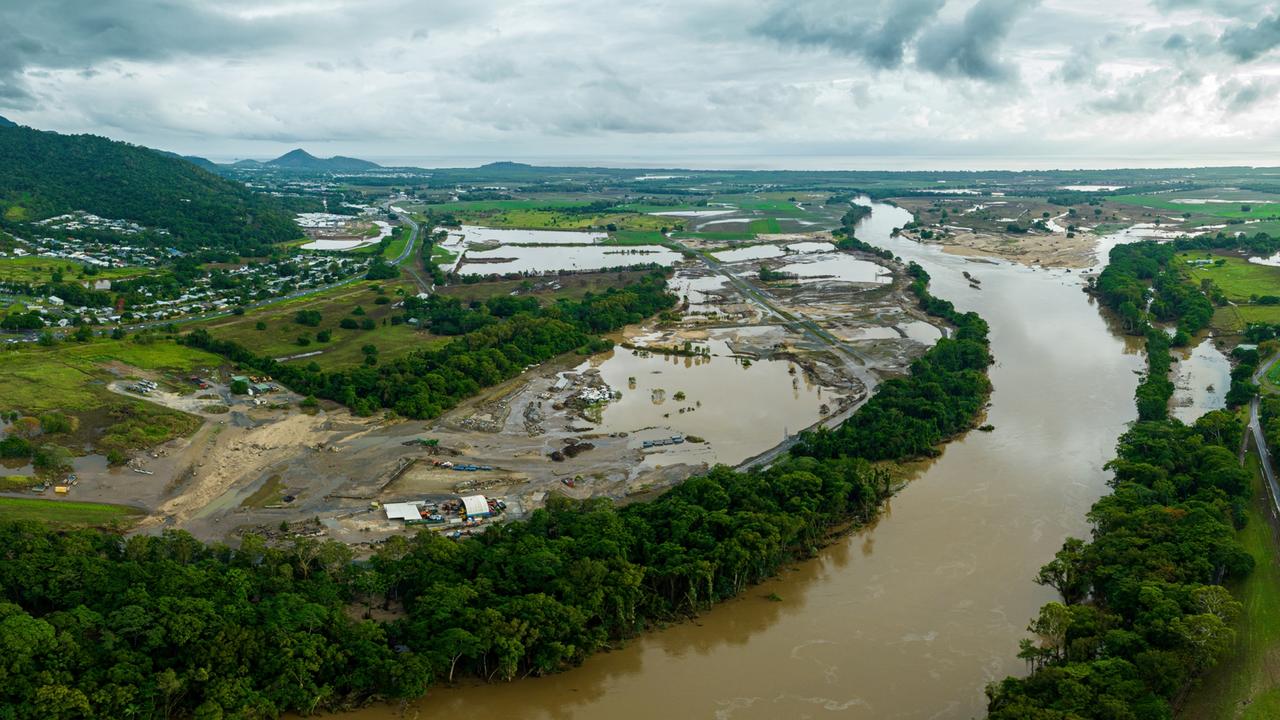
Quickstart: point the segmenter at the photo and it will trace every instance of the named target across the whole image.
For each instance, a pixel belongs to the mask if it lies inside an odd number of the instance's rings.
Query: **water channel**
[[[992,324],[994,394],[988,419],[995,432],[974,432],[951,444],[890,502],[879,524],[837,542],[816,557],[690,622],[646,635],[560,675],[437,691],[405,708],[378,706],[348,716],[368,720],[402,717],[491,719],[528,718],[637,720],[659,717],[734,719],[828,717],[867,719],[969,718],[983,715],[985,683],[1025,669],[1015,655],[1028,621],[1053,592],[1031,582],[1036,570],[1057,551],[1065,536],[1087,534],[1086,510],[1106,490],[1104,464],[1112,455],[1117,438],[1135,416],[1133,393],[1143,361],[1136,345],[1113,332],[1075,273],[971,261],[889,235],[911,218],[904,210],[878,203],[857,230],[858,237],[922,264],[932,275],[934,293],[981,314]],[[961,273],[966,270],[981,280],[981,290],[972,289]]]

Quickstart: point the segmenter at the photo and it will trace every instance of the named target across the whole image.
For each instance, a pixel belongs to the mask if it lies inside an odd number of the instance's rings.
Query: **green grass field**
[[[388,261],[394,261],[404,250],[412,231],[408,226],[401,226],[393,235],[392,240],[382,254],[383,258]]]
[[[1228,219],[1256,219],[1265,220],[1280,217],[1280,203],[1266,203],[1234,202],[1195,204],[1175,202],[1176,198],[1167,198],[1155,195],[1117,195],[1109,199],[1117,203],[1155,209],[1178,214],[1189,213],[1193,215],[1205,215]]]
[[[61,272],[63,281],[94,280],[112,280],[136,277],[153,273],[155,269],[140,267],[112,268],[99,269],[94,275],[87,275],[85,265],[61,258],[33,257],[0,257],[0,281],[39,284],[53,281],[53,272]]]
[[[0,520],[7,521],[26,520],[39,521],[59,527],[86,527],[123,528],[136,522],[142,515],[141,511],[125,506],[72,501],[0,497]]]
[[[1211,279],[1226,295],[1232,302],[1249,302],[1252,296],[1273,295],[1280,295],[1280,268],[1252,263],[1243,258],[1231,256],[1214,256],[1215,263],[1218,259],[1226,262],[1220,266],[1212,265],[1200,267],[1188,266],[1191,277],[1198,282],[1204,279]],[[1205,253],[1180,253],[1179,260],[1205,259]]]
[[[91,411],[122,398],[108,392],[103,385],[112,377],[105,369],[108,364],[119,363],[144,369],[181,374],[203,367],[216,368],[225,362],[219,357],[177,344],[165,337],[145,346],[128,339],[119,341],[102,338],[83,344],[69,342],[50,347],[27,344],[0,352],[0,406],[33,414],[59,409],[75,413]]]
[[[560,212],[553,210],[519,208],[497,211],[478,210],[466,211],[455,211],[455,215],[465,223],[489,227],[506,228],[561,230],[582,230],[605,227],[611,224],[622,230],[656,231],[676,224],[678,219],[636,213],[618,212],[595,214],[580,214]]]
[[[1256,563],[1254,571],[1242,582],[1229,589],[1244,606],[1244,612],[1236,624],[1237,639],[1234,649],[1223,661],[1207,674],[1200,685],[1191,692],[1178,716],[1184,720],[1260,720],[1280,717],[1280,643],[1280,548],[1267,517],[1269,499],[1263,486],[1256,454],[1250,453],[1248,463],[1254,474],[1254,500],[1249,509],[1247,526],[1237,536]]]
[[[407,293],[416,292],[412,285],[393,282],[362,281],[302,298],[257,309],[240,316],[233,315],[191,325],[207,329],[215,338],[234,341],[260,354],[279,358],[320,351],[320,354],[296,360],[305,363],[314,362],[329,370],[360,364],[363,360],[362,346],[372,343],[378,347],[381,358],[386,359],[402,356],[410,351],[436,344],[440,340],[407,324],[392,325],[389,318],[398,312],[391,307],[404,298],[394,293],[398,287]],[[322,320],[315,328],[295,322],[296,313],[313,309],[321,314]],[[358,322],[368,318],[376,324],[373,329],[342,329],[338,324],[347,316]],[[385,288],[388,304],[377,304],[378,295],[374,289],[378,284]],[[315,339],[320,330],[329,330],[333,336],[329,342],[323,344]],[[297,339],[304,335],[312,339],[309,345],[299,345]],[[364,308],[365,316],[351,314],[357,306]],[[265,329],[257,330],[258,322],[265,324]]]
[[[777,218],[764,218],[766,219],[753,220],[749,223],[748,232],[755,234],[774,234],[782,232]]]

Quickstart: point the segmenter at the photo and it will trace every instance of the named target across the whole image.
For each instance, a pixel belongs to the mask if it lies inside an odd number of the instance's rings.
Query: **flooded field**
[[[502,229],[463,225],[460,229],[453,231],[464,238],[467,244],[475,244],[494,243],[502,245],[588,245],[595,244],[608,237],[606,233],[582,231],[533,230],[515,229]]]
[[[1176,363],[1173,368],[1175,388],[1172,415],[1185,423],[1192,423],[1205,413],[1224,408],[1226,395],[1231,383],[1231,368],[1229,359],[1216,347],[1212,336],[1207,336],[1192,349],[1179,352],[1175,350]]]
[[[510,683],[437,690],[405,710],[377,706],[348,716],[370,720],[397,717],[444,718],[464,713],[471,718],[647,718],[669,716],[734,719],[823,716],[836,713],[845,718],[966,719],[984,712],[983,684],[1026,668],[1015,656],[1029,618],[1054,594],[1030,581],[1039,566],[1052,557],[1065,536],[1086,534],[1085,511],[1107,489],[1104,463],[1112,457],[1116,439],[1134,415],[1132,396],[1143,361],[1107,324],[1074,273],[1032,269],[1007,263],[981,264],[888,235],[906,221],[901,210],[877,204],[875,214],[858,228],[858,236],[920,263],[933,275],[935,293],[982,314],[992,325],[994,395],[988,418],[994,433],[972,433],[948,446],[890,505],[879,525],[840,541],[809,562],[688,623],[643,636],[619,650],[591,658],[581,667],[558,675]],[[971,290],[961,271],[980,268],[984,290]]]
[[[551,273],[563,270],[582,271],[622,266],[653,263],[668,266],[681,259],[681,254],[661,246],[638,246],[622,247],[600,246],[518,246],[512,245],[486,251],[468,251],[458,271],[461,275],[483,275],[517,273]]]
[[[684,357],[620,348],[585,365],[599,370],[607,386],[620,390],[623,398],[604,406],[597,432],[634,434],[645,429],[662,428],[654,436],[670,436],[672,432],[706,439],[704,444],[687,443],[678,452],[663,455],[662,462],[702,462],[734,465],[784,440],[788,436],[818,421],[834,407],[838,391],[823,388],[796,363],[784,360],[761,360],[753,362],[736,357],[725,338],[734,334],[728,330],[701,344],[711,355],[703,357]],[[775,327],[779,341],[785,333]],[[637,439],[648,439],[642,432]]]
[[[844,282],[885,284],[892,281],[892,276],[886,268],[873,262],[858,259],[846,254],[822,253],[806,257],[781,267],[779,271],[803,278],[833,278]]]

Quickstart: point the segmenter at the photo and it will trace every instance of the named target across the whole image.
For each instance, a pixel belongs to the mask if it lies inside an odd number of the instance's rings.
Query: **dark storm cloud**
[[[1012,64],[1005,62],[1000,56],[1000,49],[1017,19],[1026,11],[1038,4],[1035,0],[980,0],[966,14],[961,22],[935,25],[921,38],[917,48],[917,62],[923,68],[940,75],[958,76],[991,82],[1004,82],[1014,79],[1017,73]]]
[[[1243,62],[1253,61],[1280,46],[1280,15],[1272,15],[1252,25],[1240,25],[1229,29],[1223,33],[1220,40],[1222,49],[1230,55]]]
[[[825,48],[839,53],[859,57],[874,67],[888,69],[896,68],[902,65],[906,48],[916,37],[923,26],[933,19],[944,4],[946,0],[914,0],[870,2],[838,2],[834,0],[812,0],[808,2],[779,2],[752,31],[756,34],[784,45]]]

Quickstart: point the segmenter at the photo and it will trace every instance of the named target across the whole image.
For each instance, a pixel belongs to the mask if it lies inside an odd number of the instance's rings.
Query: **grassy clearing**
[[[102,280],[114,280],[141,276],[156,272],[151,268],[135,267],[98,269],[94,275],[86,274],[87,266],[73,261],[61,258],[33,257],[7,258],[0,258],[0,281],[39,284],[54,281],[54,272],[61,272],[63,281]]]
[[[1255,569],[1243,582],[1229,589],[1244,605],[1244,613],[1236,623],[1237,641],[1231,654],[1210,672],[1190,695],[1179,714],[1185,720],[1233,720],[1237,718],[1280,718],[1280,642],[1280,547],[1268,518],[1268,499],[1263,484],[1256,454],[1250,453],[1248,463],[1254,474],[1254,499],[1249,509],[1247,526],[1238,534],[1238,538],[1257,563]]]
[[[0,501],[0,520],[9,521],[27,520],[38,521],[61,527],[89,527],[116,528],[131,525],[141,517],[142,513],[136,509],[124,506],[84,502],[2,497]]]
[[[320,354],[294,360],[305,363],[314,362],[329,370],[360,364],[363,360],[362,347],[366,344],[376,344],[383,359],[393,358],[440,340],[407,324],[393,325],[389,319],[399,312],[392,307],[404,299],[395,290],[402,289],[406,294],[417,292],[411,285],[392,282],[362,281],[321,293],[253,310],[241,316],[233,315],[196,324],[220,339],[232,340],[258,353],[280,358],[315,352]],[[296,323],[296,315],[302,311],[315,311],[321,315],[320,325],[314,327]],[[346,317],[360,324],[369,319],[375,325],[370,329],[347,329],[339,326]],[[330,342],[319,342],[316,335],[325,329],[331,333]],[[299,337],[309,338],[309,345],[298,344]],[[358,306],[364,310],[364,315],[352,314]],[[386,291],[381,297],[375,290],[379,285]],[[379,296],[388,301],[378,305]]]
[[[1273,295],[1280,295],[1280,268],[1252,263],[1243,258],[1232,256],[1211,256],[1204,253],[1184,253],[1178,256],[1184,261],[1211,258],[1216,262],[1225,261],[1222,266],[1212,265],[1200,267],[1188,266],[1191,277],[1198,282],[1205,279],[1210,279],[1234,302],[1249,302],[1252,296]]]

